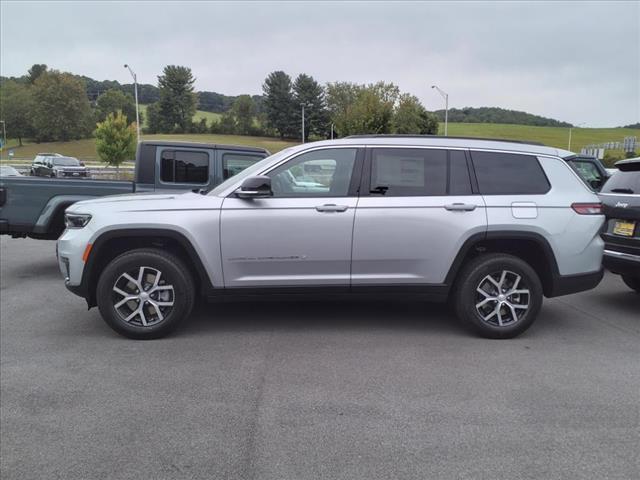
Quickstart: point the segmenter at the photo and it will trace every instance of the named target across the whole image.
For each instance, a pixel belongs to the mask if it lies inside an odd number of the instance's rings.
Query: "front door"
[[[264,287],[333,286],[348,288],[350,280],[351,244],[361,161],[360,149],[333,147],[302,152],[266,174],[271,177],[273,197],[254,199],[240,199],[233,194],[224,200],[221,217],[221,245],[225,288],[236,287]]]

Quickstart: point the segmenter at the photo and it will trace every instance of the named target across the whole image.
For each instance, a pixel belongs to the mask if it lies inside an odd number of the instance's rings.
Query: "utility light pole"
[[[134,82],[134,90],[136,109],[136,116],[137,138],[137,142],[140,143],[140,127],[139,110],[138,97],[137,80],[137,76],[128,64],[124,64],[124,68],[128,69],[133,78]]]
[[[308,104],[306,106],[303,102],[301,105],[302,111],[302,143],[305,143],[305,106],[308,107],[313,106]]]
[[[445,102],[445,130],[444,135],[447,136],[448,134],[448,94],[435,85],[430,86],[432,89],[436,89],[440,95],[444,98]]]
[[[573,126],[572,128],[571,126],[569,129],[569,135],[568,146],[567,150],[571,150],[572,131]],[[578,124],[574,127],[576,128],[577,128],[586,124],[584,122],[582,123]]]

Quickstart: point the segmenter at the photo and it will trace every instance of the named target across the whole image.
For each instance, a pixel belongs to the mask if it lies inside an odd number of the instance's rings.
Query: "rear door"
[[[481,196],[474,192],[470,170],[470,161],[464,149],[407,148],[399,147],[375,147],[368,150],[363,177],[365,181],[356,212],[354,230],[352,272],[352,285],[409,284],[443,284],[454,259],[469,236],[486,231],[486,215],[484,202]]]

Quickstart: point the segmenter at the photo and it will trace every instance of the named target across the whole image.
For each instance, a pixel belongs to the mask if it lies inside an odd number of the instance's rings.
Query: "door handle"
[[[343,212],[347,210],[348,206],[347,205],[325,204],[324,205],[320,205],[315,207],[315,209],[319,212]]]
[[[445,205],[445,209],[451,211],[472,211],[476,209],[477,205],[473,204],[457,203],[452,203],[454,204],[449,204]]]

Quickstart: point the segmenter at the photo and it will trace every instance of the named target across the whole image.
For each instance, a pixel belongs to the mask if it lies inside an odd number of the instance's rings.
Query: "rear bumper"
[[[616,274],[640,276],[640,255],[637,255],[629,253],[606,249],[604,252],[603,264],[606,269]]]
[[[549,297],[554,297],[566,295],[588,290],[595,288],[600,282],[604,275],[604,269],[602,268],[597,271],[584,274],[570,275],[555,275],[553,278],[553,284],[551,289],[546,296]]]

